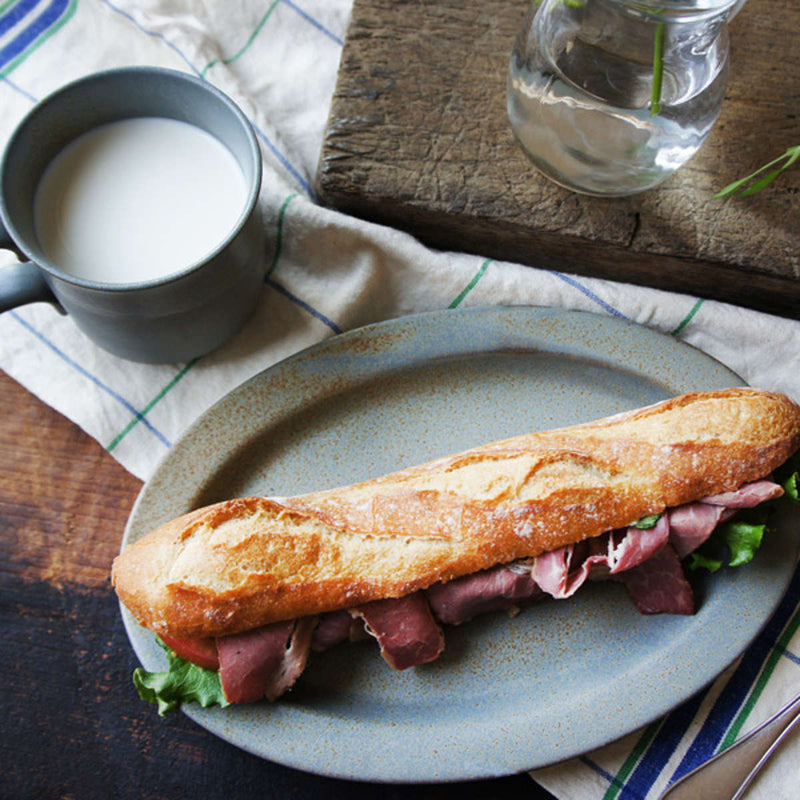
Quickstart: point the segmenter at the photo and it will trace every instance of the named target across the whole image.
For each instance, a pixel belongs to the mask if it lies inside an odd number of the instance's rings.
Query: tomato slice
[[[219,661],[217,650],[216,639],[212,637],[206,638],[177,638],[161,635],[161,640],[178,656],[198,666],[215,671],[219,669]]]

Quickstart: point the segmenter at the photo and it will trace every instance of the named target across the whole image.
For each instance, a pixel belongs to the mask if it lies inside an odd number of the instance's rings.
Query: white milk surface
[[[76,277],[109,284],[122,284],[158,279],[183,270],[207,256],[229,236],[246,205],[247,187],[242,171],[230,151],[212,135],[188,123],[162,118],[137,118],[110,123],[87,132],[64,148],[48,166],[37,187],[34,211],[39,244],[54,265]]]

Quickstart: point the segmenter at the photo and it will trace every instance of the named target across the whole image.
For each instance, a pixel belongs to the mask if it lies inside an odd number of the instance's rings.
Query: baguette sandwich
[[[204,704],[274,700],[293,686],[312,653],[349,640],[376,639],[384,659],[397,670],[433,661],[444,649],[442,625],[459,624],[481,613],[503,610],[513,613],[540,598],[568,598],[588,579],[620,579],[643,613],[694,613],[694,598],[683,568],[689,560],[713,570],[726,558],[733,565],[749,560],[765,527],[741,517],[785,494],[797,500],[797,474],[790,471],[784,486],[776,474],[800,447],[800,407],[784,395],[744,388],[693,393],[587,424],[515,437],[349,486],[286,498],[245,497],[201,508],[169,522],[124,549],[112,566],[112,581],[120,599],[140,624],[157,634],[169,655],[169,673],[137,672],[133,678],[142,696],[158,703],[161,714],[190,698]]]

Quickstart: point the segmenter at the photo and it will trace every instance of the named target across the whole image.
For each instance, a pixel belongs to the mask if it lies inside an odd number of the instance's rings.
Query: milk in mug
[[[191,124],[167,118],[143,117],[108,123],[87,132],[66,146],[48,166],[38,184],[34,204],[35,226],[40,245],[54,266],[78,278],[109,284],[127,284],[161,279],[203,260],[229,237],[244,210],[247,202],[247,184],[238,163],[229,150],[211,134]]]

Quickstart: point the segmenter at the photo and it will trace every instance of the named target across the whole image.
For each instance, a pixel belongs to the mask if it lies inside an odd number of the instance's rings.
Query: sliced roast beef
[[[696,502],[672,509],[668,513],[670,532],[669,536],[670,542],[680,558],[684,558],[703,544],[710,536],[718,524],[731,513],[724,506],[707,504],[703,502]]]
[[[579,562],[575,567],[573,563],[574,545],[567,545],[550,552],[542,554],[535,559],[532,574],[535,581],[541,589],[556,599],[563,599],[572,595],[586,581],[591,565],[586,559],[574,559]]]
[[[365,629],[363,619],[354,617],[348,610],[341,610],[326,613],[321,615],[312,637],[312,650],[316,652],[322,652],[341,643],[359,641],[369,637]]]
[[[746,484],[734,491],[703,497],[700,502],[708,504],[724,506],[730,509],[752,508],[763,502],[780,497],[783,493],[783,488],[778,484],[768,479],[764,479]]]
[[[629,527],[621,533],[615,531],[610,534],[611,545],[609,549],[608,565],[610,574],[617,574],[628,570],[647,560],[659,552],[669,539],[669,521],[663,514],[652,528],[645,528]]]
[[[225,696],[230,702],[244,703],[257,701],[265,697],[273,700],[288,690],[305,668],[316,619],[311,616],[298,619],[270,624],[248,632],[217,638],[217,647],[220,665],[219,674]]]
[[[438,657],[444,648],[444,638],[441,630],[434,619],[424,593],[419,591],[401,598],[374,601],[352,610],[354,614],[364,619],[368,632],[377,639],[383,657],[394,669],[401,670],[432,661]]]
[[[533,579],[530,560],[524,560],[507,565],[503,565],[432,586],[426,592],[431,610],[438,621],[449,624],[460,624],[480,614],[504,610],[511,611],[542,596],[542,591]]]
[[[598,577],[623,572],[653,557],[668,542],[669,528],[667,519],[662,515],[654,527],[649,529],[630,528],[605,534],[588,541],[566,546],[539,556],[534,560],[533,577],[541,589],[557,599],[564,599],[574,594],[590,576]]]
[[[274,700],[292,687],[306,667],[310,651],[313,632],[317,624],[316,617],[308,616],[297,619],[287,648],[284,654],[279,668],[274,678],[267,687],[265,694],[270,701]]]
[[[665,613],[690,615],[694,613],[694,596],[690,585],[684,573],[680,559],[672,546],[668,543],[655,555],[635,567],[621,573],[621,577],[630,595],[640,612],[647,614]]]

